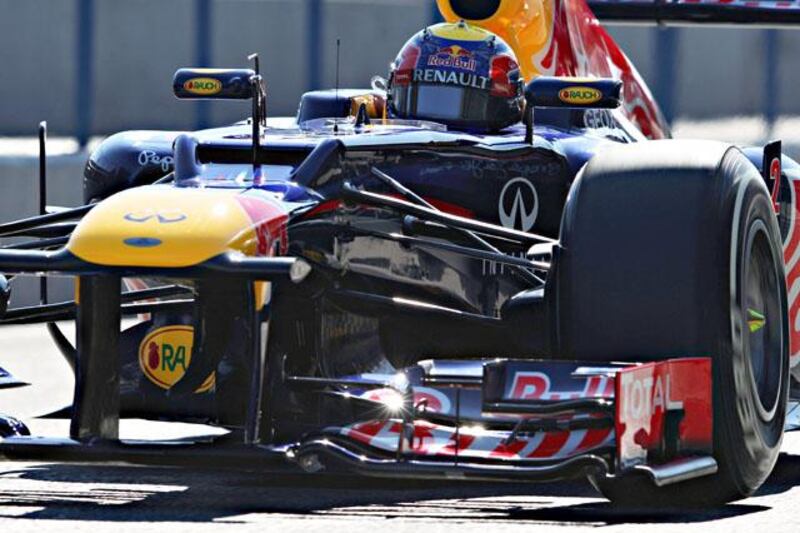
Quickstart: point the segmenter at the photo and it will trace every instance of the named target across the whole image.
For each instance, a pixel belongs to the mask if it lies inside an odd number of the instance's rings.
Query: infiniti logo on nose
[[[539,203],[538,195],[535,188],[531,182],[524,178],[519,177],[511,180],[504,186],[500,194],[498,205],[498,213],[501,224],[505,227],[527,231],[533,227],[538,215]]]
[[[159,223],[164,224],[174,223],[183,221],[187,219],[187,216],[183,213],[177,210],[162,210],[157,212],[151,209],[147,209],[140,211],[127,213],[123,218],[129,222],[144,223],[152,219],[156,219]]]

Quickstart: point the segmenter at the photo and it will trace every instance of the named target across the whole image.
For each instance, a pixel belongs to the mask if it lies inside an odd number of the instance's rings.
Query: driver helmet
[[[461,21],[457,23],[441,23],[426,28],[412,37],[403,47],[392,64],[388,86],[391,112],[398,118],[435,121],[452,129],[485,132],[494,132],[521,121],[524,107],[524,90],[518,62],[512,49],[498,36],[486,30]]]

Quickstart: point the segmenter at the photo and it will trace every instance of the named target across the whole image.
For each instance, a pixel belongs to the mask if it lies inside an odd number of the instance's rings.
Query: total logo
[[[683,401],[673,400],[669,374],[643,377],[637,376],[633,373],[621,373],[622,404],[622,419],[634,421],[650,419],[658,411],[662,412],[683,409]]]
[[[159,328],[148,334],[141,343],[139,349],[139,361],[141,370],[150,381],[162,389],[168,390],[183,377],[191,360],[194,330],[192,326],[177,325]],[[208,377],[194,393],[203,393],[212,389],[215,384],[215,373],[211,373]]]
[[[507,182],[501,191],[498,203],[498,214],[500,222],[504,227],[521,230],[526,232],[532,229],[538,216],[539,204],[538,194],[532,183],[527,178],[519,177]]]

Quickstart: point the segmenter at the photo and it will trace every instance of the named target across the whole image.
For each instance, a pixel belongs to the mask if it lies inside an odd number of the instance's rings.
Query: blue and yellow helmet
[[[512,49],[500,38],[492,33],[462,21],[457,23],[444,23],[431,26],[416,34],[405,44],[392,65],[389,82],[390,103],[393,114],[400,118],[426,120],[442,123],[453,129],[480,131],[497,131],[521,121],[524,106],[523,85],[518,62]]]

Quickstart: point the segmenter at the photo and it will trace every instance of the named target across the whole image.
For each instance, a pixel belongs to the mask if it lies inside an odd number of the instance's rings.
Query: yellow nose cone
[[[186,267],[196,265],[224,252],[238,251],[248,255],[256,255],[260,248],[257,228],[265,221],[253,219],[241,199],[241,191],[218,189],[181,189],[169,186],[148,186],[123,191],[103,201],[83,218],[73,233],[66,248],[77,257],[91,263],[109,266]],[[273,204],[270,208],[276,212],[279,208]]]

